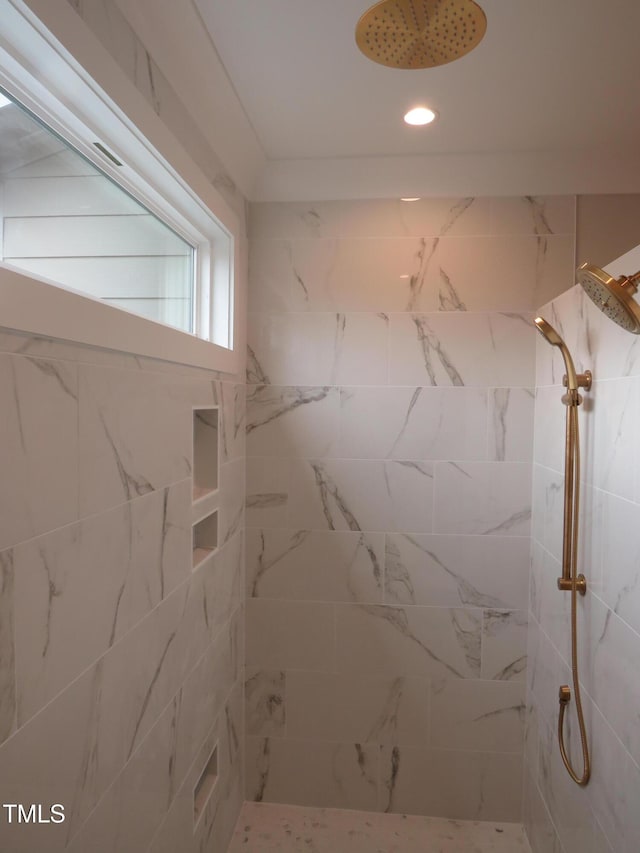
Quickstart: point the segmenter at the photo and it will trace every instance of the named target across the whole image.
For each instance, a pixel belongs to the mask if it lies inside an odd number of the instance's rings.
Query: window
[[[2,226],[1,260],[29,273],[34,273],[111,304],[190,333],[196,329],[194,281],[195,247],[168,226],[29,113],[0,92],[0,183]],[[121,165],[111,153],[103,149],[102,153]]]
[[[238,354],[234,349],[234,271],[236,263],[238,225],[235,216],[146,105],[135,99],[135,123],[71,57],[20,0],[0,0],[3,36],[0,40],[0,84],[8,97],[0,98],[0,291],[4,327],[221,370],[237,370]],[[123,100],[131,99],[131,84],[115,77]],[[69,6],[69,29],[78,23]]]

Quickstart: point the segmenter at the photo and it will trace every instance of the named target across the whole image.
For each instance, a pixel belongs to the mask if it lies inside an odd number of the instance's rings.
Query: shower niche
[[[195,569],[218,548],[219,467],[220,449],[219,407],[204,407],[193,409],[192,474],[192,568]]]

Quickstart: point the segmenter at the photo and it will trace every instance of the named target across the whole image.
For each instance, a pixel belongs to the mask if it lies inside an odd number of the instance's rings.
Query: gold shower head
[[[540,316],[538,316],[533,321],[537,329],[547,341],[551,345],[559,348],[565,364],[566,373],[565,380],[565,384],[569,393],[569,397],[563,399],[564,402],[579,405],[582,398],[577,393],[579,387],[591,388],[591,374],[588,370],[585,374],[577,374],[572,357],[563,339],[549,322]]]
[[[446,64],[461,57],[476,47],[485,35],[487,24],[485,13],[474,0],[381,0],[362,15],[356,27],[356,42],[362,53],[374,62],[390,67],[404,69],[422,69]]]
[[[640,334],[640,305],[632,298],[637,291],[640,280],[640,272],[629,277],[621,276],[616,280],[599,268],[588,263],[584,263],[577,269],[577,280],[594,303],[603,313],[624,329],[634,334]]]

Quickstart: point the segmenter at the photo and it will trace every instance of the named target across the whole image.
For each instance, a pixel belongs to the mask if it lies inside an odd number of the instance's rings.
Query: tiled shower
[[[576,199],[565,197],[352,202],[253,205],[251,221],[247,427],[247,797],[257,800],[506,821],[521,819],[535,369],[533,308],[565,289],[573,270]]]
[[[392,849],[397,837],[385,812],[524,824],[534,853],[635,853],[640,845],[638,719],[637,483],[638,361],[636,340],[607,323],[572,285],[580,227],[574,197],[479,198],[251,204],[248,377],[195,370],[155,360],[3,331],[0,337],[1,461],[0,516],[0,784],[3,802],[65,803],[65,824],[0,828],[2,852],[224,853],[245,798],[258,815],[275,803],[298,804],[309,827],[318,823],[309,806],[365,810],[334,817],[351,841],[364,825]],[[567,599],[554,589],[561,533],[562,449],[561,366],[529,322],[540,306],[596,382],[581,413],[585,467],[581,559],[591,587],[580,612],[580,651],[594,773],[587,790],[575,787],[562,770],[555,741],[558,684],[567,681]],[[241,217],[245,204],[186,108],[111,0],[68,0],[91,32]],[[203,512],[193,489],[193,410],[218,411],[218,490]],[[218,550],[194,567],[194,528],[213,513],[215,545],[208,525],[195,545]],[[473,835],[474,842],[499,832],[488,822]],[[620,225],[601,216],[602,232]]]

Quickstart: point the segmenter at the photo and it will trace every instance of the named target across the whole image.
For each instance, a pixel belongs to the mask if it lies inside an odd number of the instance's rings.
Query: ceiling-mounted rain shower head
[[[629,277],[621,276],[616,280],[599,268],[588,263],[584,263],[577,270],[577,281],[597,307],[607,316],[624,329],[634,334],[640,334],[640,305],[632,298],[637,291],[640,280],[640,272]]]
[[[461,57],[476,47],[485,35],[487,24],[485,13],[474,0],[382,0],[363,14],[356,27],[356,41],[360,50],[372,61],[390,67],[404,69],[422,69],[446,64]]]

